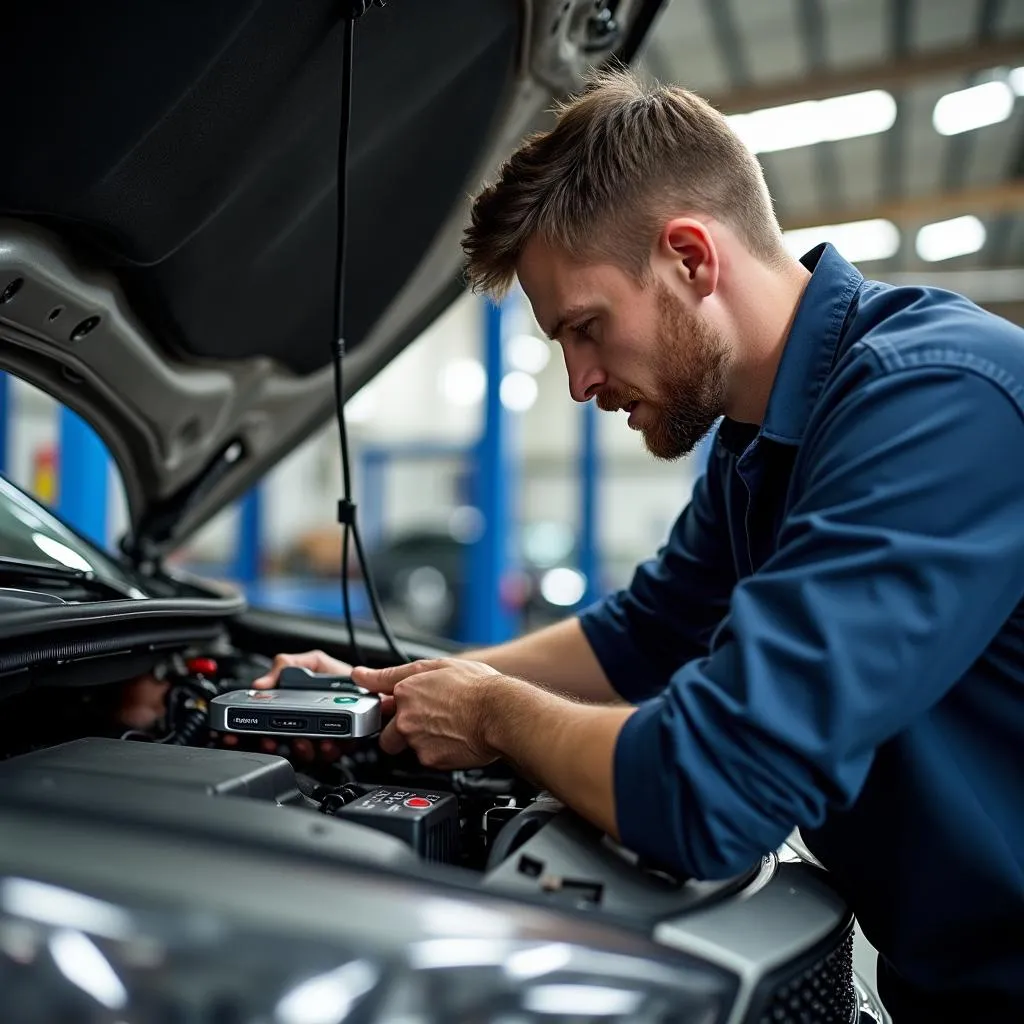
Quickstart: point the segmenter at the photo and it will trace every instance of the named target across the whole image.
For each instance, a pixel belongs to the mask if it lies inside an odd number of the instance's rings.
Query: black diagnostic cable
[[[350,463],[344,406],[343,365],[346,348],[344,324],[345,301],[348,186],[348,159],[353,83],[353,49],[355,20],[375,4],[384,7],[382,0],[344,0],[344,32],[337,170],[337,219],[334,312],[335,337],[332,346],[336,408],[342,467],[342,497],[338,504],[338,520],[342,529],[341,584],[342,603],[352,660],[358,664],[363,659],[356,638],[351,609],[348,574],[350,543],[354,546],[374,620],[391,653],[402,663],[410,660],[401,650],[385,619],[365,555],[358,529],[355,504],[352,499]]]
[[[201,706],[196,706],[196,702],[191,698],[184,703],[184,710],[179,712],[178,723],[172,734],[157,742],[165,742],[171,745],[184,746],[194,745],[195,742],[208,726],[208,714],[205,702],[201,702]]]

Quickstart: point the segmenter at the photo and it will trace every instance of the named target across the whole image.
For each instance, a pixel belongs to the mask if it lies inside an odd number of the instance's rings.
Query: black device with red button
[[[336,816],[361,823],[399,838],[413,848],[419,856],[428,861],[453,863],[458,857],[458,800],[452,793],[420,791],[391,787],[380,787],[333,811]]]

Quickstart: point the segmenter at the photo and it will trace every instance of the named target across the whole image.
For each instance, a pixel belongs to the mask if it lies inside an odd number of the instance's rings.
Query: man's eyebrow
[[[557,340],[560,335],[569,321],[577,319],[584,313],[588,311],[591,307],[586,305],[577,305],[570,308],[562,313],[558,321],[550,331],[545,330],[545,333],[550,340]]]

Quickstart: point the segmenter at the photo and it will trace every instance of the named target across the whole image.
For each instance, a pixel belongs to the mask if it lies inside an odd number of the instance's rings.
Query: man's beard
[[[690,453],[724,412],[726,348],[720,335],[705,321],[689,311],[661,281],[655,281],[657,311],[659,315],[660,335],[653,350],[652,365],[659,383],[657,396],[646,395],[632,388],[619,390],[605,389],[597,395],[597,406],[606,411],[613,411],[641,401],[653,411],[652,421],[641,427],[646,448],[654,457],[665,460],[675,460]]]

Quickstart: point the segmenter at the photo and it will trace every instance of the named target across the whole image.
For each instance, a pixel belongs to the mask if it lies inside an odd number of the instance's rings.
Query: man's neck
[[[763,422],[769,398],[793,321],[811,273],[797,260],[788,260],[783,267],[770,267],[749,255],[749,263],[734,280],[741,282],[731,299],[739,351],[730,373],[725,415],[739,422],[759,425]]]

